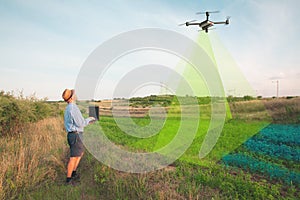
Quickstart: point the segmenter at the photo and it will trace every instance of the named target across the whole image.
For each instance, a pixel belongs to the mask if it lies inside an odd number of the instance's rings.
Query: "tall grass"
[[[272,120],[264,105],[263,101],[259,100],[254,100],[250,101],[243,101],[233,102],[229,104],[231,109],[232,115],[234,119],[240,119],[249,121],[256,120],[262,120],[271,121]]]
[[[300,123],[300,100],[299,96],[294,98],[285,98],[267,99],[247,101],[231,102],[230,106],[234,119],[256,120],[266,120],[270,122],[279,123]]]
[[[296,97],[294,98],[285,98],[265,100],[264,105],[268,111],[269,114],[272,118],[274,122],[279,123],[300,123],[300,97]]]
[[[0,170],[0,199],[19,198],[28,191],[32,189],[40,183],[47,181],[51,181],[55,179],[59,170],[65,170],[65,165],[63,161],[66,154],[65,135],[63,128],[62,120],[59,118],[48,118],[50,119],[45,119],[33,124],[28,125],[28,127],[21,129],[18,135],[9,136],[0,138],[0,163],[1,161]]]

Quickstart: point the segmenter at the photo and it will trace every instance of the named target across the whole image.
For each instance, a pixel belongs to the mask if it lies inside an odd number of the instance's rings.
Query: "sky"
[[[218,21],[231,17],[229,26],[216,26],[216,29],[208,33],[213,45],[222,45],[227,54],[244,76],[258,96],[276,96],[278,80],[279,96],[300,96],[300,55],[300,42],[299,38],[300,32],[299,13],[300,1],[296,0],[194,0],[187,1],[171,0],[122,0],[100,1],[93,0],[83,1],[47,0],[43,1],[33,0],[24,1],[12,0],[0,0],[0,90],[18,92],[22,91],[26,96],[34,94],[39,98],[46,97],[51,100],[60,100],[62,91],[66,88],[74,88],[77,77],[83,64],[88,57],[97,47],[113,37],[127,31],[144,28],[159,28],[175,31],[188,37],[192,40],[196,40],[202,32],[198,32],[196,27],[177,26],[178,24],[195,19],[201,21],[206,16],[194,14],[200,11],[220,11],[220,13],[211,14],[210,19]],[[162,62],[172,65],[176,65],[177,60],[171,56],[166,55]],[[225,88],[225,94],[242,95],[234,93],[234,86]],[[98,98],[109,98],[105,91]],[[162,55],[156,55],[153,51],[153,55],[158,61]],[[136,58],[144,58],[135,54],[135,64],[139,63]],[[218,62],[222,63],[222,55],[218,55]],[[130,63],[130,57],[122,61]],[[147,64],[147,59],[143,59],[143,64]],[[235,73],[232,73],[232,79],[235,79]],[[231,72],[227,70],[227,78]],[[111,89],[108,85],[107,92]],[[112,79],[107,81],[116,82]]]

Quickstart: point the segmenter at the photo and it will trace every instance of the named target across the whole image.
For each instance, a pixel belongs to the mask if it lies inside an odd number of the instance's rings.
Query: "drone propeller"
[[[192,20],[187,22],[177,25],[180,26],[186,25],[186,23],[191,23],[196,21],[198,20]]]
[[[198,12],[195,14],[201,14],[214,13],[219,13],[221,11],[208,11],[206,12]]]

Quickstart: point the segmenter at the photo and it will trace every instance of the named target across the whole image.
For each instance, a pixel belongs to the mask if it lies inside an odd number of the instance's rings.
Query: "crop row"
[[[274,164],[265,162],[246,155],[239,153],[235,154],[230,154],[222,158],[222,161],[225,165],[230,166],[238,167],[239,168],[250,171],[252,173],[259,173],[267,176],[271,179],[281,180],[288,184],[293,184],[300,185],[300,174],[296,172],[288,170],[288,169],[280,167]]]
[[[243,144],[244,147],[248,150],[256,153],[261,155],[265,155],[269,156],[273,158],[285,159],[286,160],[296,161],[296,162],[300,161],[300,149],[295,149],[289,146],[282,144],[283,145],[278,145],[268,142],[260,140],[254,139],[250,139]]]
[[[298,125],[284,125],[272,124],[260,131],[260,133],[256,136],[254,137],[257,138],[262,139],[262,140],[278,144],[279,145],[283,144],[291,146],[299,146],[300,148],[300,126]]]

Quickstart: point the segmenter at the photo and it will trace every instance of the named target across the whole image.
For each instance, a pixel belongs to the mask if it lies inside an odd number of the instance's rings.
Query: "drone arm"
[[[212,22],[215,24],[226,24],[226,22]]]
[[[200,25],[200,23],[187,23],[187,26],[192,25]]]

